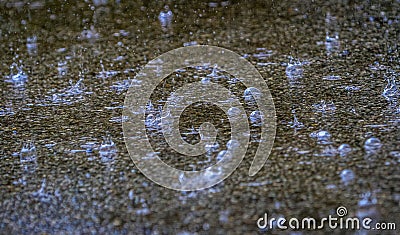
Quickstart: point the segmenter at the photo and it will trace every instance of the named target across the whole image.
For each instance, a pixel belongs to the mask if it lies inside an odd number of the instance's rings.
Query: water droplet
[[[299,79],[303,77],[303,73],[304,71],[302,65],[303,64],[298,61],[294,62],[290,61],[292,62],[289,62],[285,70],[286,74],[289,79]]]
[[[252,125],[255,126],[262,126],[264,120],[264,116],[262,112],[257,110],[258,111],[254,111],[251,113],[249,118]]]
[[[349,169],[347,169],[343,170],[340,174],[340,175],[342,183],[346,186],[353,182],[355,178],[355,175],[353,171]]]
[[[223,150],[219,152],[216,158],[217,163],[218,162],[222,160],[225,156],[227,152],[226,150]]]
[[[241,117],[242,115],[241,116],[241,111],[240,109],[235,107],[232,107],[228,109],[228,114],[229,118],[237,119]]]
[[[331,143],[330,138],[331,138],[331,134],[327,131],[322,130],[320,131],[311,133],[310,136],[310,137],[315,138],[317,139],[318,143],[323,144],[329,144]]]
[[[364,144],[364,149],[368,152],[374,152],[380,149],[382,145],[380,140],[379,139],[375,137],[370,137],[372,138],[367,139]]]
[[[158,17],[159,21],[160,21],[161,27],[164,32],[167,32],[172,30],[172,24],[173,14],[168,5],[165,5],[163,10],[160,13]]]
[[[245,101],[250,102],[254,102],[257,100],[255,99],[260,99],[262,96],[262,94],[259,89],[258,89],[254,87],[248,87],[244,92],[244,97]]]
[[[341,157],[347,156],[352,150],[350,146],[351,145],[345,144],[343,144],[339,146],[338,150]]]

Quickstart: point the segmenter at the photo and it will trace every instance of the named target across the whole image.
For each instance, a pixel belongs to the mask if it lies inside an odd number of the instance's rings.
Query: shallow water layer
[[[257,228],[257,220],[266,213],[272,217],[322,218],[336,214],[336,207],[345,206],[349,216],[370,217],[375,221],[400,223],[400,169],[400,126],[399,29],[399,1],[232,1],[120,1],[94,0],[90,1],[0,1],[0,78],[0,171],[0,229],[6,233],[99,233],[190,234],[194,233],[231,234],[282,232],[278,227],[268,231]],[[252,125],[250,143],[245,159],[236,171],[223,182],[211,188],[193,192],[179,192],[164,188],[150,181],[136,168],[125,147],[121,124],[126,118],[121,116],[128,85],[140,86],[141,82],[134,77],[147,62],[170,50],[189,45],[212,45],[227,48],[237,53],[254,65],[263,77],[274,99],[277,119],[277,131],[274,146],[266,164],[256,176],[248,177],[248,169],[259,144],[259,126]],[[179,169],[190,170],[204,169],[217,161],[230,136],[228,117],[215,106],[199,103],[185,110],[181,117],[180,130],[187,143],[197,143],[199,139],[199,126],[207,120],[218,128],[217,145],[210,147],[210,152],[193,159],[177,154],[168,147],[156,124],[157,112],[146,120],[147,133],[156,152],[160,152],[163,160]],[[246,88],[230,75],[210,67],[190,68],[168,76],[151,96],[151,106],[156,110],[165,103],[169,93],[186,83],[196,81],[208,82],[211,73],[212,81],[230,88],[235,95],[242,97]],[[254,104],[249,104],[245,96],[240,98],[252,124],[259,121]],[[317,231],[284,231],[289,234],[324,233],[331,230],[327,227]],[[333,230],[333,232],[354,234],[354,230]]]

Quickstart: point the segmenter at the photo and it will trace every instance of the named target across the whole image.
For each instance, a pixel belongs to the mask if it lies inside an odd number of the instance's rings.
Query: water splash
[[[24,72],[23,68],[22,61],[19,61],[20,65],[15,62],[12,63],[10,67],[10,75],[5,78],[9,78],[5,81],[7,82],[11,82],[15,84],[17,86],[22,86],[26,83],[28,79],[28,75]],[[17,70],[15,74],[15,69]],[[18,57],[17,55],[16,59]]]
[[[32,193],[32,196],[36,198],[41,202],[47,203],[51,201],[54,197],[54,196],[49,193],[45,191],[46,185],[46,179],[43,179],[42,182],[40,189],[37,191]]]
[[[354,172],[352,170],[348,169],[344,169],[340,174],[341,182],[346,186],[347,186],[352,183],[353,183],[356,177]]]
[[[342,144],[338,147],[338,151],[341,157],[344,157],[348,155],[352,150],[349,144]]]
[[[337,156],[338,152],[338,150],[332,145],[328,145],[324,147],[320,153],[316,154],[316,156],[331,157]]]
[[[304,73],[303,65],[299,60],[293,61],[295,60],[291,57],[290,56],[290,61],[287,66],[285,70],[286,76],[291,80],[295,80],[299,79],[303,77],[303,71]]]
[[[158,17],[159,21],[160,21],[161,27],[164,33],[172,33],[172,24],[173,14],[168,5],[165,5],[163,10],[160,13]]]
[[[288,123],[290,127],[296,130],[300,130],[300,129],[304,128],[304,124],[302,122],[298,121],[298,120],[295,114],[293,114],[293,121],[291,121]]]
[[[105,157],[108,158],[113,157],[115,156],[117,152],[117,148],[110,135],[108,135],[104,137],[103,141],[100,146],[99,148],[99,152],[101,157]]]
[[[37,156],[36,147],[33,141],[29,141],[25,143],[24,143],[21,150],[20,151],[20,162],[22,163],[36,161]]]
[[[65,76],[67,73],[68,72],[67,61],[59,61],[58,64],[57,68],[58,74],[61,77]]]
[[[99,78],[104,79],[118,75],[120,73],[117,71],[112,70],[110,71],[106,71],[104,67],[104,65],[101,59],[100,61],[101,71],[99,73],[96,77]]]
[[[251,125],[254,126],[262,126],[264,121],[264,114],[260,111],[256,110],[251,113],[249,117]]]
[[[321,131],[313,132],[310,135],[311,138],[315,138],[319,144],[331,144],[331,135],[328,131],[322,130]]]
[[[328,55],[332,55],[333,53],[337,53],[340,49],[339,33],[335,32],[333,36],[330,36],[328,33],[326,34],[325,43],[326,50]]]
[[[336,111],[336,107],[334,103],[332,101],[328,102],[324,101],[326,100],[321,100],[319,103],[313,104],[313,106],[316,112],[327,113],[334,113]]]
[[[382,96],[386,98],[389,102],[397,101],[397,100],[400,96],[400,91],[397,86],[396,81],[396,74],[392,71],[390,71],[385,74],[385,79],[387,80],[387,84],[383,91]]]
[[[262,94],[259,89],[258,89],[254,87],[250,87],[246,89],[245,90],[243,95],[245,102],[249,103],[247,104],[252,104],[256,102],[256,99],[258,99],[262,98]]]
[[[325,47],[327,52],[328,57],[334,53],[335,53],[339,52],[340,48],[339,33],[339,29],[337,19],[335,16],[333,16],[328,12],[325,19],[326,27]]]
[[[376,222],[380,216],[377,206],[378,201],[376,197],[375,192],[368,191],[368,192],[361,194],[361,198],[358,202],[358,207],[356,211],[356,216],[361,219],[363,219],[367,217],[372,219]],[[371,224],[371,228],[375,225]]]
[[[96,30],[94,26],[95,25],[91,25],[89,29],[85,28],[81,33],[79,39],[83,40],[85,39],[90,41],[94,41],[100,38],[100,35]]]
[[[38,51],[37,42],[37,36],[35,35],[31,37],[28,37],[27,40],[27,45],[26,43],[28,54],[32,56],[32,55],[36,55]]]
[[[257,59],[262,60],[264,60],[268,58],[273,55],[273,51],[272,50],[268,50],[265,48],[257,48],[257,53],[254,53],[253,56],[254,57]]]
[[[335,75],[330,75],[323,77],[323,80],[327,80],[334,81],[341,80],[341,76]]]
[[[78,95],[82,93],[85,89],[83,82],[83,80],[85,79],[81,78],[74,84],[72,80],[69,81],[71,87],[70,88],[66,90],[66,95]]]
[[[9,104],[3,107],[0,107],[0,117],[3,116],[10,116],[15,114],[15,112],[13,110],[12,104]]]

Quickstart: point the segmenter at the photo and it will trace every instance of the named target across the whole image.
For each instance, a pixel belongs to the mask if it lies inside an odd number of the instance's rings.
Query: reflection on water
[[[215,1],[186,3],[182,1],[114,1],[102,0],[67,2],[66,1],[1,1],[0,36],[1,67],[0,72],[0,126],[1,152],[0,226],[5,233],[135,233],[155,234],[234,233],[249,234],[258,232],[255,219],[266,212],[283,217],[290,215],[302,218],[307,216],[324,217],[341,204],[361,218],[368,217],[390,221],[398,218],[399,190],[396,178],[400,161],[398,132],[400,120],[399,90],[398,30],[399,26],[398,1],[336,1],[305,3],[298,1]],[[125,148],[121,126],[127,117],[121,117],[125,93],[130,86],[143,86],[147,81],[138,80],[135,75],[146,62],[171,49],[204,44],[215,45],[233,50],[258,69],[272,93],[277,111],[278,128],[273,150],[264,168],[254,177],[247,177],[247,170],[260,142],[260,129],[266,114],[259,111],[255,101],[264,97],[255,87],[244,87],[240,80],[220,69],[223,65],[210,64],[193,68],[183,68],[163,80],[146,106],[132,112],[145,114],[146,137],[139,134],[135,138],[149,138],[156,151],[148,154],[148,159],[159,157],[168,164],[184,170],[204,170],[209,166],[230,157],[239,144],[230,138],[229,118],[241,118],[240,110],[231,109],[228,116],[205,104],[196,104],[185,109],[179,121],[180,134],[185,142],[196,145],[203,137],[199,127],[206,121],[215,125],[216,141],[207,143],[203,155],[187,158],[169,149],[162,134],[163,124],[175,117],[162,109],[168,100],[177,104],[186,97],[170,96],[185,83],[199,82],[222,85],[238,98],[245,109],[251,132],[248,152],[242,164],[226,181],[212,188],[197,192],[177,192],[159,187],[137,171]],[[163,70],[163,60],[151,65],[159,75]],[[223,169],[206,172],[210,179],[221,173]],[[193,180],[182,174],[180,180],[188,184]]]

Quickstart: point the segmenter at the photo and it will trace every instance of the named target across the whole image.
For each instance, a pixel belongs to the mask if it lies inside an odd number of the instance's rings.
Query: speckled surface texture
[[[399,228],[400,202],[400,108],[395,94],[388,99],[383,96],[388,79],[395,79],[400,90],[398,41],[400,28],[400,1],[218,1],[214,2],[200,1],[98,1],[34,1],[0,1],[0,233],[53,234],[65,233],[82,234],[255,234],[263,233],[320,234],[331,232],[338,234],[355,234],[354,230],[332,230],[300,231],[272,229],[267,231],[257,228],[256,220],[266,213],[275,217],[310,217],[319,218],[335,215],[337,206],[346,206],[349,216],[369,216],[376,221],[396,222]],[[122,107],[128,86],[142,66],[162,53],[187,45],[196,43],[224,47],[237,53],[252,63],[264,78],[274,99],[277,116],[277,133],[273,149],[266,164],[256,176],[250,178],[247,173],[258,142],[252,141],[244,161],[228,179],[209,189],[192,192],[180,192],[167,189],[153,183],[138,171],[125,148],[121,124]],[[210,119],[221,129],[218,140],[221,146],[229,139],[229,126],[219,120],[227,117],[214,107],[200,104],[182,115],[182,133]],[[213,67],[197,71],[193,69],[171,75],[152,97],[154,103],[183,83],[210,73]],[[160,135],[149,129],[153,146],[164,153],[161,159],[178,168],[187,169],[197,164],[197,160],[183,158],[170,153]],[[98,148],[107,134],[116,143],[117,153],[101,155]],[[21,147],[32,140],[36,147],[36,159],[21,162]],[[298,78],[291,78],[286,71],[288,64],[298,60],[304,73]],[[164,28],[157,17],[167,4],[173,15],[172,22]],[[371,136],[380,139],[381,147],[371,151],[366,150],[364,144]],[[353,151],[341,155],[337,148],[347,143]],[[184,134],[188,142],[198,142],[198,135]],[[317,132],[322,130],[330,132],[330,140],[325,142],[327,136]],[[293,125],[294,114],[302,125]],[[238,86],[234,87],[239,95],[245,88]],[[344,176],[343,170],[351,170],[353,175]],[[13,82],[11,74],[24,81]],[[256,140],[259,130],[252,128]],[[398,230],[381,233],[397,234]],[[28,76],[24,78],[17,67]],[[200,156],[199,161],[207,159]]]

